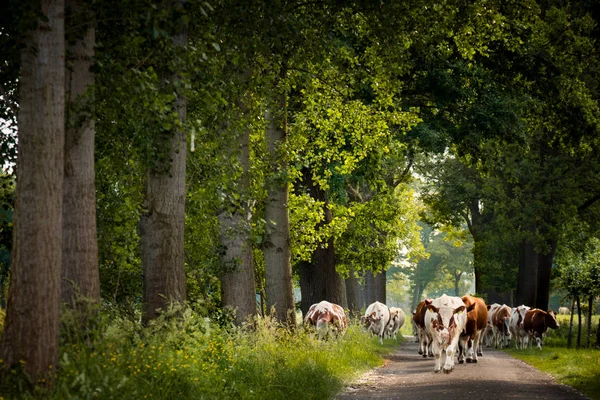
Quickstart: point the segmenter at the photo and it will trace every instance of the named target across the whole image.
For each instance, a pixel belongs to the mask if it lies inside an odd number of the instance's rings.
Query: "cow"
[[[485,343],[487,347],[491,347],[495,344],[494,337],[494,333],[492,317],[495,312],[501,305],[497,303],[495,303],[487,306],[488,312],[488,319],[486,327],[484,333]]]
[[[526,313],[531,308],[528,306],[522,305],[512,309],[510,315],[509,326],[512,338],[515,344],[515,349],[524,349],[526,345],[525,338],[526,340],[527,335],[524,329],[523,324]]]
[[[509,328],[510,316],[511,308],[504,304],[503,305],[495,309],[492,316],[492,326],[494,333],[494,344],[496,348],[502,348],[510,342],[510,332]]]
[[[481,342],[481,338],[487,325],[488,315],[487,307],[483,299],[466,295],[461,298],[467,310],[467,319],[464,331],[461,333],[459,343],[459,353],[458,362],[463,363],[466,357],[466,363],[478,363],[477,355],[482,355]],[[471,346],[468,346],[470,342]]]
[[[416,327],[419,344],[419,349],[418,354],[419,354],[426,358],[428,356],[433,357],[432,346],[432,339],[427,333],[425,328],[425,324],[426,300],[422,300],[417,306],[413,314],[412,318],[413,322],[413,326]],[[426,299],[430,301],[433,299]]]
[[[461,332],[465,328],[467,317],[467,309],[464,303],[460,297],[443,295],[433,300],[425,300],[426,307],[425,318],[425,323],[426,331],[432,336],[432,348],[435,360],[434,372],[439,372],[442,368],[442,356],[445,354],[443,369],[444,373],[450,373],[454,367],[454,358]]]
[[[305,317],[304,322],[306,326],[315,326],[319,340],[320,340],[327,336],[330,328],[331,327],[336,335],[337,336],[345,330],[347,326],[347,321],[345,313],[342,307],[336,304],[325,301],[320,301],[322,302],[311,305]]]
[[[389,308],[390,314],[390,321],[386,327],[386,331],[385,333],[387,337],[393,337],[397,342],[397,334],[400,328],[404,325],[406,317],[404,311],[400,308],[394,307]]]
[[[559,307],[558,312],[559,315],[570,315],[570,311],[568,307]]]
[[[379,338],[380,344],[383,344],[383,339],[386,327],[390,320],[390,312],[387,305],[377,301],[370,305],[367,309],[363,318],[363,320],[368,331],[378,336]]]
[[[532,343],[534,338],[536,339],[538,349],[542,350],[542,342],[548,328],[556,329],[560,326],[556,318],[556,313],[550,310],[548,312],[538,309],[531,309],[526,312],[523,324],[525,332],[527,333],[532,347]]]

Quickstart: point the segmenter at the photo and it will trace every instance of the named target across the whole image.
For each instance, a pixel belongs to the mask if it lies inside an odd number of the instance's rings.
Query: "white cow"
[[[370,305],[367,309],[363,318],[366,327],[369,332],[378,336],[379,338],[380,344],[383,344],[383,338],[386,326],[389,322],[390,318],[390,312],[386,304],[384,304],[377,301]]]
[[[528,306],[522,305],[511,309],[509,324],[510,332],[515,344],[515,349],[525,349],[527,345],[526,340],[528,336],[524,328],[523,324],[527,311],[531,308]]]
[[[425,315],[425,323],[426,329],[433,339],[432,348],[435,358],[435,363],[434,372],[439,372],[442,368],[442,355],[445,354],[445,359],[443,369],[444,373],[450,373],[454,367],[454,356],[457,352],[460,333],[464,330],[467,319],[467,310],[464,303],[460,297],[450,296],[444,295],[432,301],[426,300],[427,309]]]
[[[406,318],[404,311],[400,308],[394,307],[389,308],[390,314],[390,320],[386,327],[385,333],[387,337],[393,337],[397,342],[397,334],[401,327],[404,325]]]

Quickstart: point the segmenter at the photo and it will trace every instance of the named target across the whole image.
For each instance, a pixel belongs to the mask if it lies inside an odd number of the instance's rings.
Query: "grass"
[[[576,389],[592,399],[600,400],[600,349],[585,349],[566,348],[569,325],[569,316],[560,315],[559,320],[560,326],[558,330],[549,330],[541,351],[536,348],[534,343],[533,349],[515,351],[514,347],[506,351],[514,357],[520,359],[536,368],[553,376],[557,382],[563,383]],[[575,321],[573,333],[573,348],[576,342],[577,326]],[[595,342],[596,325],[592,329],[593,339],[591,343]],[[582,333],[582,345],[585,345],[585,336],[586,328]],[[593,320],[597,321],[597,316]]]
[[[302,327],[295,333],[281,328],[268,319],[257,319],[253,330],[223,329],[186,308],[178,319],[166,318],[146,328],[125,318],[101,316],[95,330],[84,334],[77,330],[64,329],[61,347],[56,384],[51,391],[35,388],[27,390],[22,377],[16,375],[0,387],[0,398],[21,399],[45,398],[56,399],[243,399],[331,399],[345,384],[369,369],[383,364],[383,355],[393,350],[397,345],[392,339],[386,339],[384,346],[380,346],[377,339],[368,337],[357,323],[352,323],[341,338],[319,341]]]

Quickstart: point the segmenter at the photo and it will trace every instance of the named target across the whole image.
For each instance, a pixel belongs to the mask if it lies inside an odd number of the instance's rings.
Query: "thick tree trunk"
[[[382,271],[374,276],[376,295],[375,299],[380,302],[386,304],[387,300],[387,296],[386,285],[387,281],[386,276],[386,271]]]
[[[352,267],[349,273],[349,277],[345,280],[346,292],[347,304],[351,314],[356,315],[360,314],[361,307],[359,302],[358,285],[358,281],[355,275],[355,271]]]
[[[256,315],[256,295],[252,248],[250,241],[250,229],[251,211],[247,201],[244,205],[234,204],[229,204],[224,207],[224,211],[219,216],[219,242],[224,251],[221,257],[221,265],[225,271],[221,276],[221,286],[222,302],[224,306],[228,306],[236,310],[236,324],[240,325],[250,317]],[[245,131],[239,138],[233,151],[237,154],[239,164],[242,169],[242,176],[236,186],[245,194],[250,192],[250,154],[249,131]],[[247,198],[243,194],[240,198]],[[233,209],[233,213],[227,211]]]
[[[64,91],[65,85],[64,2],[60,0],[41,0],[40,9],[45,18],[39,20],[36,28],[24,36],[25,46],[21,54],[21,74],[19,80],[19,91],[20,95],[18,125],[19,138],[18,145],[16,198],[14,221],[11,276],[4,331],[0,347],[0,355],[2,372],[23,362],[22,367],[30,381],[37,384],[43,379],[49,384],[53,381],[56,368],[58,348],[61,261],[62,257],[62,221],[64,142]]]
[[[367,307],[374,302],[377,301],[377,292],[376,283],[374,275],[372,271],[365,271],[365,303]]]
[[[600,348],[600,320],[599,318],[598,322],[596,334],[596,342],[595,344],[596,348]]]
[[[555,254],[557,243],[556,241],[549,241],[550,249],[547,254],[538,254],[538,263],[537,286],[537,294],[535,304],[536,307],[543,310],[547,310],[549,302],[551,274],[553,259]]]
[[[519,263],[517,287],[516,298],[516,304],[519,305],[524,304],[532,307],[536,304],[536,300],[538,291],[537,289],[538,277],[537,279],[538,269],[537,262],[538,260],[532,243],[524,239],[520,244],[519,251]]]
[[[95,39],[95,29],[90,26],[83,30],[83,37],[77,37],[74,42],[67,42],[67,52],[65,84],[65,99],[70,109],[67,121],[81,121],[74,124],[67,122],[65,130],[63,224],[61,299],[66,303],[75,307],[78,298],[84,298],[97,303],[100,299],[100,283],[98,263],[98,251],[96,225],[96,207],[94,161],[94,140],[95,132],[94,121],[89,113],[76,111],[83,104],[91,104],[82,96],[94,85],[94,75],[90,70],[94,53]],[[66,26],[74,30],[90,17],[89,10],[83,7],[80,0],[66,0],[67,20]]]
[[[325,296],[326,291],[323,277],[319,272],[314,262],[300,261],[298,264],[299,281],[301,293],[301,308],[303,315],[306,315],[311,305],[319,302],[325,300]]]
[[[274,317],[282,323],[295,325],[295,309],[292,278],[288,199],[288,184],[285,177],[280,176],[287,168],[287,164],[281,155],[281,147],[286,139],[286,132],[285,119],[268,112],[266,117],[268,124],[266,135],[271,161],[271,177],[267,186],[267,198],[265,206],[266,234],[263,249],[265,260],[266,290],[268,313],[273,307],[275,311]],[[279,95],[278,111],[285,112],[285,95]]]
[[[168,161],[157,170],[150,170],[147,178],[144,205],[145,212],[141,216],[139,222],[141,254],[144,276],[144,321],[156,318],[159,309],[164,311],[172,305],[186,301],[186,292],[184,258],[184,221],[186,189],[185,185],[187,150],[187,133],[177,126],[171,140]],[[187,118],[187,100],[181,93],[177,93],[174,106],[180,120],[183,124]],[[173,37],[174,45],[183,47],[187,42],[187,33],[185,29]],[[177,76],[172,76],[174,82],[181,79]]]

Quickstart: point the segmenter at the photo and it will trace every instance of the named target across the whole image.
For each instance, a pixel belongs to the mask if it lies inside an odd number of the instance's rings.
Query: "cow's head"
[[[465,312],[466,308],[463,304],[457,308],[447,307],[437,307],[432,304],[427,304],[427,311],[431,313],[431,320],[432,328],[438,332],[439,338],[443,343],[450,343],[456,334],[458,324],[457,323],[458,316]]]
[[[557,329],[559,326],[558,320],[556,318],[557,313],[549,309],[545,317],[546,321],[545,320],[547,327],[553,329]]]
[[[372,312],[371,314],[365,316],[364,319],[364,325],[367,329],[368,328],[372,325],[379,322],[382,318],[381,316],[377,316],[377,314],[376,312]]]

